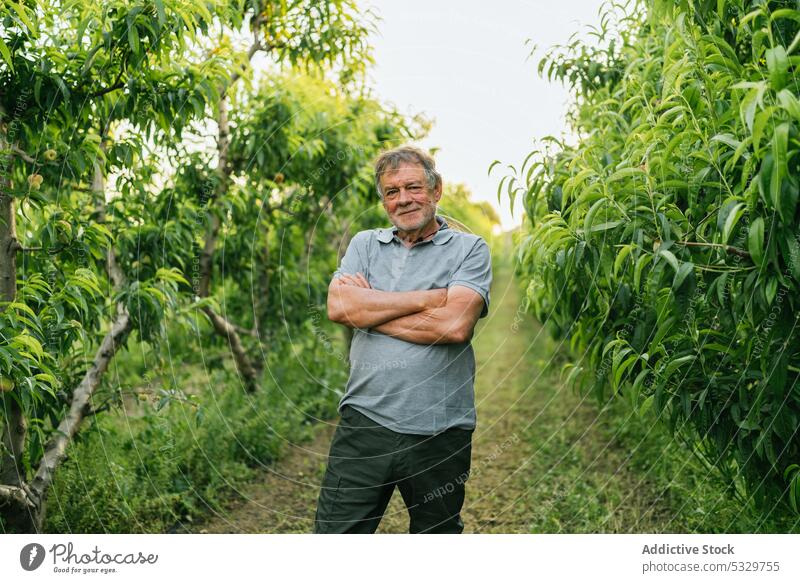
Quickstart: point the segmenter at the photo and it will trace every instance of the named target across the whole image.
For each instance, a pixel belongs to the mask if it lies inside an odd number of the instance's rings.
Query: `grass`
[[[285,443],[307,440],[314,419],[334,416],[338,393],[324,388],[342,385],[346,373],[335,356],[317,347],[313,336],[308,336],[306,346],[286,346],[270,354],[259,393],[248,394],[241,390],[234,368],[223,358],[224,365],[209,369],[187,357],[180,360],[179,377],[168,381],[160,376],[148,374],[153,362],[148,349],[133,349],[124,362],[124,369],[108,377],[126,379],[117,385],[144,397],[142,401],[126,396],[124,406],[91,419],[71,447],[49,493],[45,532],[157,533],[173,530],[219,508],[247,481],[281,456]],[[159,409],[160,390],[181,389]]]

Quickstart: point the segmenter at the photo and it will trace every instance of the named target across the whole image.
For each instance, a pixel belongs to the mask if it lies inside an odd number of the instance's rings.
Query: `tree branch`
[[[118,74],[115,80],[112,85],[106,88],[101,89],[93,93],[89,94],[87,98],[91,99],[103,96],[118,89],[124,88],[125,84],[126,83],[120,82],[125,69],[122,65]]]
[[[257,389],[257,375],[248,357],[235,326],[230,323],[226,318],[218,314],[210,307],[207,306],[202,308],[204,313],[207,315],[217,333],[227,339],[235,360],[238,371],[242,375],[247,392],[255,392]]]
[[[35,503],[29,496],[25,489],[16,486],[0,485],[0,505],[10,503],[19,507],[28,508],[31,510],[35,510]]]
[[[681,244],[686,246],[703,247],[715,247],[723,249],[728,253],[734,255],[744,258],[750,259],[751,257],[750,253],[742,249],[733,246],[714,243],[709,243],[689,241],[676,241],[677,244]]]
[[[51,483],[56,469],[65,456],[67,446],[76,434],[87,412],[91,410],[89,404],[92,395],[99,384],[111,361],[126,339],[132,328],[130,317],[125,307],[117,303],[117,313],[108,332],[96,352],[91,366],[73,393],[69,411],[56,430],[47,445],[35,476],[30,485],[33,492],[43,499]]]
[[[37,161],[29,155],[15,144],[10,144],[10,149],[12,153],[26,162],[33,164]]]

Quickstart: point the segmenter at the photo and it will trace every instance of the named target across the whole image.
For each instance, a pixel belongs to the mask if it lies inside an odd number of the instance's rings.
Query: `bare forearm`
[[[445,344],[466,342],[470,339],[472,327],[460,318],[452,318],[452,313],[445,308],[434,308],[391,320],[373,328],[378,332],[416,344]]]
[[[445,295],[444,290],[419,290],[403,292],[393,292],[362,288],[349,285],[334,285],[330,288],[328,302],[329,318],[333,321],[357,328],[371,328],[392,320],[420,312],[438,304]]]

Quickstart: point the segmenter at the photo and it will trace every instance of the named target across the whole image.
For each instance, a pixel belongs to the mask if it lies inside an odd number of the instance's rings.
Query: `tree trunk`
[[[57,468],[64,459],[68,445],[77,433],[85,417],[91,411],[90,400],[116,353],[126,340],[132,328],[129,313],[124,305],[117,304],[115,317],[95,354],[92,364],[73,392],[69,411],[47,443],[33,480],[28,485],[23,478],[16,483],[0,482],[0,504],[6,528],[19,532],[41,532],[46,510],[46,496]],[[95,161],[92,187],[99,221],[105,220],[105,191],[104,171],[99,161]],[[106,257],[106,268],[113,287],[118,290],[126,284],[126,277],[116,261],[114,249],[109,247]]]
[[[230,133],[228,120],[226,92],[241,78],[241,72],[236,72],[231,77],[229,83],[219,91],[221,96],[218,106],[218,136],[217,140],[218,160],[217,172],[219,179],[217,190],[207,205],[209,213],[209,223],[200,260],[200,270],[198,290],[198,296],[202,298],[210,296],[213,271],[213,258],[219,231],[221,227],[221,221],[212,208],[215,201],[225,195],[229,189],[231,172],[228,156]],[[211,308],[207,306],[202,309],[211,321],[216,333],[226,338],[232,351],[237,368],[249,393],[258,389],[258,373],[252,364],[242,344],[238,326],[228,320],[224,315],[218,314]],[[256,38],[248,51],[247,58],[249,62],[258,51],[268,47],[262,46],[259,39],[259,30],[265,18],[263,11],[257,9],[250,26]]]
[[[219,102],[218,133],[217,147],[218,151],[218,166],[217,171],[219,179],[217,191],[209,204],[209,223],[200,260],[200,276],[198,293],[199,297],[208,297],[210,293],[213,268],[213,257],[221,223],[218,216],[211,207],[216,200],[221,198],[227,193],[230,182],[230,168],[228,159],[229,129],[227,110],[227,100],[224,96]],[[210,319],[216,333],[226,338],[233,354],[237,369],[242,378],[247,392],[254,392],[258,387],[257,373],[245,350],[236,326],[224,316],[215,312],[211,307],[206,306],[202,309]]]
[[[2,403],[2,411],[5,422],[2,439],[3,456],[0,460],[0,484],[15,486],[21,485],[25,478],[22,460],[27,429],[27,423],[23,412],[14,396],[10,392],[0,395],[0,403]]]
[[[10,183],[4,176],[0,182],[0,301],[13,302],[16,296],[16,252],[22,248],[16,238],[15,209],[14,200],[10,192]],[[4,147],[1,142],[0,147]]]
[[[2,392],[2,410],[4,422],[2,434],[2,451],[0,457],[0,484],[19,486],[24,480],[21,458],[24,448],[27,426],[24,414],[17,400],[11,393],[16,388],[10,387],[10,392]],[[13,302],[16,298],[16,253],[21,248],[16,238],[15,211],[14,200],[10,194],[10,185],[7,179],[3,178],[0,184],[0,302]]]
[[[19,488],[25,481],[24,469],[22,461],[27,430],[27,422],[16,396],[11,393],[16,389],[7,379],[3,379],[3,385],[0,389],[3,423],[0,456],[0,486],[4,487]],[[4,158],[2,162],[0,182],[0,302],[13,302],[16,298],[16,254],[21,247],[16,237],[16,220],[14,199],[11,194],[11,184],[7,176],[11,158]],[[4,520],[11,526],[26,521],[27,512],[16,512],[4,504],[0,504],[4,516],[8,515]],[[7,146],[6,135],[0,136],[0,145],[4,150]]]
[[[232,351],[237,368],[242,377],[245,388],[248,392],[255,392],[258,388],[256,372],[251,363],[243,346],[239,335],[233,325],[226,319],[218,314],[208,306],[202,309],[209,318],[217,334],[226,338]]]

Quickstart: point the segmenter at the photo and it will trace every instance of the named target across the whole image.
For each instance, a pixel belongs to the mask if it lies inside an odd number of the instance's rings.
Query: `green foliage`
[[[615,395],[643,413],[650,408],[677,434],[688,435],[691,446],[731,484],[735,496],[752,498],[761,509],[796,507],[789,494],[796,493],[797,477],[793,469],[800,458],[799,320],[800,250],[797,179],[800,149],[798,87],[795,78],[800,15],[793,2],[736,1],[708,2],[637,2],[617,18],[609,8],[596,35],[598,46],[579,40],[548,53],[539,69],[568,84],[579,95],[569,117],[578,142],[573,145],[548,137],[545,149],[530,154],[508,188],[523,197],[528,221],[518,248],[519,270],[527,282],[532,309],[556,336],[566,338],[579,360],[569,366],[569,380],[583,379],[600,399]]]
[[[276,460],[288,442],[298,442],[309,436],[309,423],[320,414],[329,417],[335,409],[339,394],[321,389],[319,384],[342,385],[344,371],[336,365],[334,355],[322,353],[311,343],[294,354],[281,353],[270,356],[270,375],[264,379],[264,389],[253,396],[239,391],[217,391],[217,387],[235,385],[235,371],[219,369],[205,372],[198,366],[190,366],[190,372],[171,383],[168,376],[137,383],[136,370],[153,372],[149,359],[130,358],[121,371],[120,394],[124,395],[122,410],[98,417],[69,450],[69,458],[59,473],[50,494],[47,532],[108,532],[113,533],[164,532],[178,524],[206,516],[209,506],[220,511],[243,481],[254,476],[256,471]],[[183,387],[176,392],[168,387],[174,383]],[[148,349],[138,355],[147,356]]]
[[[46,442],[68,406],[75,386],[85,373],[115,308],[105,264],[109,249],[125,237],[116,224],[107,222],[105,179],[110,172],[130,173],[145,154],[145,137],[167,138],[179,134],[196,112],[184,110],[182,100],[201,93],[203,101],[219,98],[209,87],[220,86],[230,73],[224,59],[200,60],[189,57],[198,32],[207,31],[212,20],[238,21],[229,4],[200,2],[96,3],[72,0],[61,2],[4,3],[1,11],[4,60],[0,63],[0,78],[5,89],[0,97],[0,146],[3,152],[3,196],[10,197],[17,227],[16,237],[23,249],[12,277],[18,281],[16,303],[0,308],[0,355],[5,355],[3,373],[14,385],[10,396],[20,402],[31,431],[22,461],[27,474],[35,470]],[[154,271],[129,279],[130,288],[118,290],[121,298],[140,309],[130,311],[142,337],[149,338],[159,331],[159,320],[175,301],[176,282],[174,271]],[[143,172],[121,189],[126,196],[132,181],[141,195],[153,173]],[[110,136],[111,129],[124,123],[139,130],[116,142]]]
[[[483,237],[494,250],[495,231],[500,225],[500,219],[494,208],[486,201],[476,202],[472,200],[470,190],[464,184],[446,184],[439,207],[439,212],[449,220],[454,227],[463,229]]]

